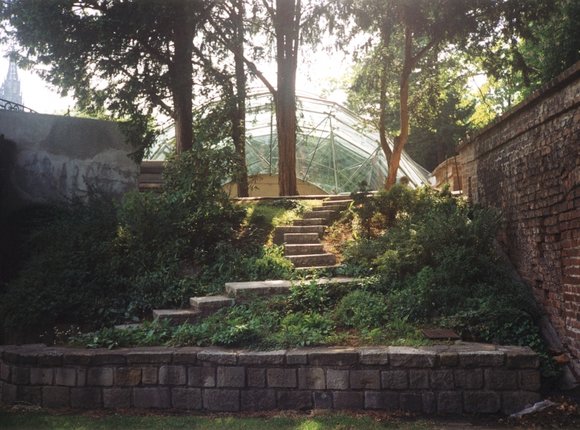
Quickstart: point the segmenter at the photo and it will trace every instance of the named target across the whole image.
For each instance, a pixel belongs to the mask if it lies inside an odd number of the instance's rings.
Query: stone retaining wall
[[[113,350],[99,349],[95,350],[55,348],[40,346],[0,347],[0,403],[22,402],[53,408],[147,408],[217,411],[241,411],[333,409],[399,410],[431,414],[494,413],[511,413],[539,400],[540,378],[537,355],[528,348],[459,343],[454,345],[417,348],[401,347],[345,348],[310,348],[262,352],[193,348],[142,348]]]

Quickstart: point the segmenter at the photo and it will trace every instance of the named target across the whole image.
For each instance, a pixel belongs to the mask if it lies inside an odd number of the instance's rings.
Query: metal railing
[[[23,112],[35,113],[37,112],[23,105],[4,99],[0,98],[0,110],[14,111]]]

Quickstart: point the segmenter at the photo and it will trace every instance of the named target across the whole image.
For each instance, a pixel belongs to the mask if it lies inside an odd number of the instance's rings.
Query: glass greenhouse
[[[297,95],[297,119],[298,123],[296,157],[298,180],[315,186],[327,193],[336,193],[351,192],[359,189],[362,182],[366,183],[368,189],[380,189],[386,177],[387,169],[386,159],[380,147],[378,132],[369,129],[362,120],[352,112],[336,103],[310,96]],[[261,92],[248,96],[246,119],[246,159],[249,176],[263,175],[270,176],[277,176],[278,158],[275,112],[271,93]],[[407,154],[403,153],[398,174],[398,178],[407,177],[412,186],[419,186],[428,183],[429,172],[413,161]],[[154,159],[162,159],[164,151],[160,147],[154,154]]]

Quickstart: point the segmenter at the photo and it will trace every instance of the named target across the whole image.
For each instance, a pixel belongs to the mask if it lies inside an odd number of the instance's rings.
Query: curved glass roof
[[[379,189],[383,186],[387,172],[387,163],[380,145],[378,132],[369,129],[361,118],[339,104],[307,95],[297,95],[297,121],[298,125],[296,150],[297,178],[316,185],[328,193],[352,192],[358,190],[362,182],[366,183],[368,189]],[[267,92],[255,92],[248,97],[246,108],[246,160],[249,175],[264,174],[276,175],[278,167],[278,152],[275,113],[272,95]],[[407,154],[403,153],[397,177],[407,176],[412,186],[427,184],[429,173],[410,158]],[[161,159],[163,152],[160,147],[154,154],[154,159]],[[394,143],[390,140],[391,148]]]

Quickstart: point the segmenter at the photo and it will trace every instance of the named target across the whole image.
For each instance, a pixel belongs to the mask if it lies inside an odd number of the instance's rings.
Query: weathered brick
[[[62,368],[56,368],[55,371],[55,378],[54,376],[55,385],[66,386],[72,387],[77,385],[77,373],[76,368],[68,368],[64,367]]]
[[[113,368],[107,367],[95,367],[89,369],[87,373],[87,385],[94,386],[112,386],[114,381],[113,372]]]
[[[52,385],[54,381],[54,369],[50,368],[32,368],[30,375],[32,385]]]
[[[454,387],[454,381],[453,370],[447,369],[443,370],[434,370],[430,372],[430,382],[431,388],[438,390],[452,390]]]
[[[278,368],[269,368],[266,373],[267,377],[267,383],[268,387],[278,388],[295,388],[297,385],[296,369]]]
[[[71,407],[75,408],[92,409],[98,409],[102,407],[102,393],[100,388],[92,387],[85,387],[81,388],[71,388]]]
[[[262,388],[266,386],[266,372],[264,368],[247,368],[246,372],[247,374],[247,383],[248,387],[257,388]]]
[[[464,410],[468,413],[497,413],[500,409],[500,398],[498,393],[490,391],[464,391]]]
[[[326,380],[327,388],[333,390],[345,390],[349,388],[349,370],[330,369],[326,369]]]
[[[463,405],[462,396],[461,392],[457,391],[442,391],[437,394],[437,413],[442,414],[455,414],[460,415],[463,411]]]
[[[518,373],[516,370],[496,369],[485,369],[484,374],[485,381],[485,385],[486,389],[492,390],[516,390],[518,387]]]
[[[502,412],[508,415],[522,410],[526,407],[532,405],[541,400],[540,394],[536,392],[524,391],[507,391],[502,393]]]
[[[483,388],[483,369],[454,369],[454,375],[455,387],[461,389],[475,390]]]
[[[127,409],[131,407],[131,388],[103,388],[102,391],[103,400],[103,404],[104,408],[117,409]]]
[[[171,401],[170,388],[166,387],[135,387],[133,390],[133,404],[135,408],[144,409],[166,409],[171,407]]]
[[[350,391],[332,391],[334,409],[343,410],[356,410],[364,408],[364,392]]]
[[[417,370],[412,368],[409,372],[409,388],[414,389],[424,389],[429,388],[429,371],[422,369]]]
[[[245,378],[245,368],[240,366],[218,366],[217,369],[217,387],[238,387],[240,388],[245,387],[246,383]]]
[[[142,371],[140,367],[116,367],[114,373],[114,377],[115,385],[120,386],[138,386],[141,382],[141,377]]]
[[[362,389],[375,390],[380,389],[381,383],[380,374],[379,370],[350,370],[350,387],[353,389]]]
[[[276,390],[277,408],[280,409],[303,410],[311,409],[313,405],[312,392],[308,390],[309,391],[304,391]]]
[[[421,350],[416,348],[406,347],[389,347],[389,362],[391,366],[395,367],[418,368],[428,368],[435,367],[437,363],[437,354],[431,351]]]
[[[393,390],[408,389],[408,372],[405,370],[387,370],[385,371],[381,371],[381,385],[383,389]]]
[[[200,410],[202,407],[202,394],[200,388],[194,388],[176,387],[171,390],[172,396],[172,404],[173,408],[185,410]]]
[[[333,407],[332,398],[332,394],[327,391],[316,391],[313,393],[314,409],[332,409]]]
[[[521,370],[519,373],[519,386],[521,390],[528,391],[537,391],[541,389],[541,385],[540,370],[533,370]]]
[[[159,384],[164,385],[185,385],[187,380],[186,370],[185,366],[179,365],[164,365],[159,368]]]
[[[216,367],[204,366],[201,367],[197,366],[195,367],[188,367],[188,385],[195,387],[216,387]]]
[[[19,386],[17,389],[17,396],[18,402],[34,405],[41,405],[42,401],[41,387],[35,386]]]
[[[303,389],[322,390],[326,388],[326,382],[325,373],[323,368],[313,368],[310,367],[306,368],[298,368],[298,388]]]
[[[234,412],[240,410],[240,391],[235,389],[215,389],[209,388],[203,390],[203,405],[204,409],[211,411]]]
[[[48,408],[59,408],[70,407],[70,387],[64,387],[46,386],[42,388],[42,406]]]
[[[365,409],[375,409],[389,411],[394,411],[399,409],[400,405],[398,392],[384,391],[365,391],[364,396],[364,405]]]
[[[267,389],[249,389],[241,391],[241,410],[248,411],[255,411],[272,410],[276,408],[276,394],[275,390]]]

